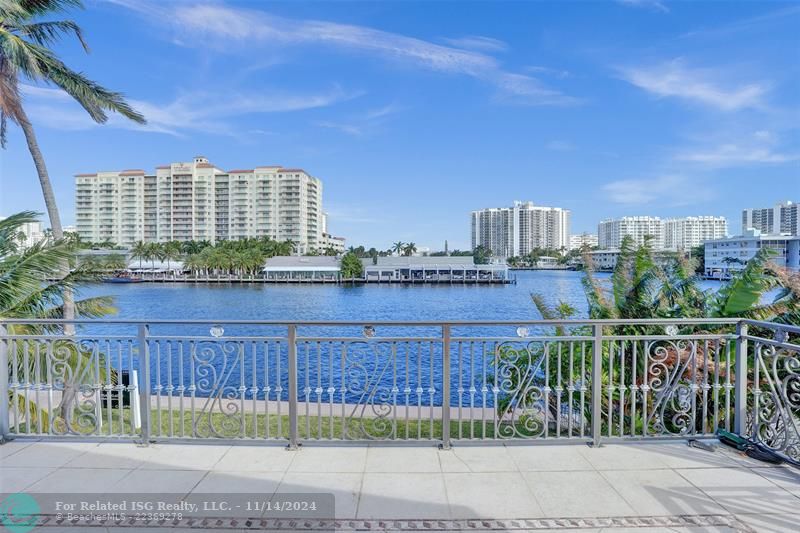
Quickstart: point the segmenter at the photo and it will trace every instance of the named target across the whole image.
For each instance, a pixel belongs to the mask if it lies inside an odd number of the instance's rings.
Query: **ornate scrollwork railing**
[[[752,321],[699,319],[648,321],[567,321],[411,323],[152,322],[78,321],[75,334],[63,334],[61,321],[0,320],[0,358],[9,371],[0,375],[0,387],[6,391],[0,404],[0,428],[4,436],[37,435],[166,440],[175,438],[276,440],[295,445],[301,441],[326,440],[388,441],[393,440],[429,440],[447,445],[454,440],[527,440],[570,439],[598,442],[603,439],[710,436],[719,428],[740,432],[783,454],[797,458],[800,453],[800,327]]]
[[[749,376],[751,380],[748,415],[748,429],[751,437],[756,441],[795,460],[800,460],[800,344],[789,342],[788,335],[783,335],[784,330],[778,330],[779,334],[774,335],[778,340],[773,340],[753,337],[753,368]]]

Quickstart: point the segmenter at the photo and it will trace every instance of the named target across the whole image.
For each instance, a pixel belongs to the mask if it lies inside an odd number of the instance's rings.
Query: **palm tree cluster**
[[[702,278],[696,272],[695,262],[680,255],[656,257],[649,241],[638,248],[628,236],[622,243],[619,258],[611,277],[611,286],[607,287],[595,276],[590,259],[585,259],[587,266],[583,283],[589,306],[589,318],[643,319],[648,318],[745,318],[789,323],[800,310],[800,293],[793,281],[795,277],[771,262],[773,252],[765,247],[716,291],[701,289],[699,283]],[[652,333],[637,328],[637,333]]]
[[[772,251],[764,248],[717,290],[703,290],[693,262],[680,255],[656,257],[649,242],[637,247],[631,239],[625,239],[615,268],[610,279],[595,276],[590,257],[585,258],[587,267],[583,282],[590,319],[745,318],[791,324],[800,323],[800,274],[778,267],[771,261]],[[603,343],[601,349],[602,391],[609,390],[610,385],[625,382],[627,387],[640,389],[664,371],[677,372],[680,378],[689,382],[700,376],[716,375],[735,380],[727,365],[735,363],[732,347],[726,341],[689,343],[654,340],[649,346],[663,350],[656,366],[648,359],[646,346],[642,341],[623,339]],[[549,359],[547,379],[552,383],[585,383],[590,381],[590,370],[585,374],[582,359],[588,355],[567,341],[551,343],[544,350],[544,343],[534,343],[534,348],[519,350],[510,348],[501,353],[503,364],[515,367],[522,359]],[[614,393],[601,397],[602,412],[612,413],[618,426],[631,428],[640,434],[653,424],[661,430],[676,432],[684,430],[679,402],[669,403],[658,421],[642,419],[642,410],[633,407],[633,395],[622,396],[618,386]],[[682,325],[674,333],[659,325],[634,324],[603,327],[605,335],[623,336],[730,333],[728,325]],[[542,295],[532,294],[532,301],[542,317],[549,320],[564,320],[574,317],[578,311],[563,301],[554,306],[548,304]],[[592,336],[590,326],[558,326],[553,333],[557,336]],[[557,396],[553,393],[546,404],[540,401],[542,411],[549,410],[549,420],[553,421],[560,417]],[[709,418],[716,412],[725,413],[724,408],[714,409],[715,397],[702,397],[702,385],[696,391],[698,405],[705,401]],[[574,404],[567,411],[589,420],[592,414],[587,405]],[[698,416],[695,422],[697,431],[702,432],[714,421]],[[511,396],[500,398],[497,409],[509,409]],[[658,401],[655,394],[649,396],[648,412],[654,413],[652,402]],[[523,375],[518,373],[510,377],[519,385]],[[531,427],[541,428],[542,421],[538,419],[531,422]],[[538,387],[546,381],[543,375],[536,378]],[[528,403],[535,404],[542,399],[531,396]],[[638,341],[639,355],[633,348]],[[527,394],[536,395],[535,387]],[[603,420],[605,432],[609,421]],[[540,413],[529,416],[541,417]]]
[[[416,244],[413,242],[405,243],[401,241],[396,241],[390,249],[394,254],[405,256],[412,256],[417,250]]]
[[[586,246],[580,249],[568,250],[564,247],[558,248],[546,248],[536,247],[527,254],[520,256],[512,256],[507,259],[508,265],[512,267],[537,267],[543,257],[554,257],[558,265],[566,265],[577,262],[584,254],[594,248]]]
[[[214,245],[207,241],[172,241],[161,243],[153,243],[137,242],[131,250],[132,259],[137,260],[140,268],[149,261],[154,268],[156,262],[166,262],[169,271],[172,261],[183,261],[183,268],[190,271],[193,276],[220,276],[235,275],[241,277],[255,276],[263,267],[266,260],[270,257],[292,255],[295,250],[295,244],[290,240],[280,241],[266,237],[262,238],[249,238],[231,241],[222,241]]]
[[[80,284],[97,280],[95,274],[83,265],[73,268],[65,275],[61,275],[63,264],[71,262],[75,256],[73,243],[48,237],[23,250],[15,246],[16,235],[23,225],[37,220],[37,213],[21,212],[0,221],[0,318],[52,319],[64,318],[63,300],[67,291],[74,292]],[[90,354],[82,351],[79,344],[61,336],[51,348],[54,353],[67,354],[64,376],[59,379],[63,384],[61,401],[56,413],[49,413],[32,401],[30,397],[12,390],[7,391],[10,401],[25,418],[27,424],[41,424],[45,430],[55,423],[60,425],[59,431],[74,431],[72,419],[77,390],[81,384],[73,381],[81,376],[93,376],[95,372],[69,372],[65,369],[84,369],[98,363]],[[39,350],[27,350],[27,354],[14,352],[25,350],[25,343],[14,343],[9,354],[9,375],[35,375],[34,368],[51,368],[50,362],[44,360],[48,351],[46,345]],[[114,312],[111,298],[95,297],[74,301],[76,317],[98,317]],[[35,324],[5,324],[10,335],[36,335],[60,334],[58,327]],[[97,372],[104,372],[101,364]]]

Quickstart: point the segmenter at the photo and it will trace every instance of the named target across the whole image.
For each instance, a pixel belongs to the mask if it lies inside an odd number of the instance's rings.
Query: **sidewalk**
[[[486,530],[622,531],[631,528],[641,531],[797,531],[800,526],[800,470],[764,465],[720,447],[715,454],[692,448],[681,442],[614,445],[591,448],[584,445],[484,446],[457,446],[445,452],[432,447],[313,447],[309,445],[294,453],[275,446],[230,446],[195,444],[160,444],[142,448],[130,443],[90,443],[17,440],[0,446],[0,492],[79,492],[86,493],[153,492],[176,493],[334,493],[337,530]],[[40,530],[52,533],[60,528],[44,527]],[[226,524],[225,531],[242,529]]]

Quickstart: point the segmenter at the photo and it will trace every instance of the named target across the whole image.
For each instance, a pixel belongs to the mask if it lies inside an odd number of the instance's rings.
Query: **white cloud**
[[[683,175],[666,175],[648,179],[631,179],[614,181],[607,184],[602,187],[604,193],[609,200],[615,203],[629,205],[645,205],[657,202],[663,206],[674,206],[687,205],[709,199],[711,195],[711,191],[701,183],[694,181]]]
[[[660,0],[617,0],[618,3],[631,7],[644,8],[650,9],[656,11],[666,13],[670,11],[664,2]]]
[[[703,164],[708,166],[720,168],[756,164],[777,164],[800,160],[800,154],[794,154],[775,152],[771,147],[763,146],[751,146],[735,144],[724,144],[712,148],[680,153],[675,158],[679,160]]]
[[[722,73],[712,70],[687,67],[682,59],[678,58],[655,66],[625,68],[621,70],[623,79],[638,87],[659,97],[674,97],[702,104],[725,111],[734,111],[747,108],[763,108],[763,99],[770,87],[765,83],[728,83],[729,87],[723,87],[720,80]]]
[[[316,121],[315,125],[325,128],[333,129],[355,136],[362,136],[374,129],[374,127],[383,122],[385,118],[402,110],[398,105],[392,103],[381,107],[370,110],[362,114],[356,115],[345,121]]]
[[[729,134],[725,138],[703,143],[698,147],[688,148],[678,151],[673,158],[678,161],[687,162],[710,168],[720,168],[769,164],[780,164],[800,160],[800,153],[782,150],[779,135],[772,131],[762,129],[747,135],[734,136]]]
[[[443,39],[445,42],[455,47],[488,52],[500,52],[508,50],[508,45],[504,42],[494,38],[483,36],[466,36],[459,38],[449,38]]]
[[[556,78],[563,79],[570,77],[571,73],[567,70],[561,69],[556,69],[544,66],[536,65],[531,65],[524,68],[525,71],[533,73],[541,74],[554,77]]]
[[[240,116],[264,113],[280,113],[324,107],[359,96],[357,92],[346,92],[339,87],[335,86],[324,92],[304,94],[265,90],[257,93],[229,92],[223,95],[211,92],[196,92],[183,94],[167,104],[159,104],[129,98],[129,103],[144,115],[148,121],[146,125],[138,125],[118,115],[110,114],[107,127],[180,135],[187,131],[203,131],[236,136],[238,132],[228,124],[228,119]],[[81,107],[62,91],[55,89],[22,85],[21,89],[30,103],[29,112],[37,123],[54,129],[69,130],[83,130],[99,126],[92,121]]]
[[[355,51],[372,55],[388,60],[406,62],[428,70],[472,77],[494,85],[500,94],[500,100],[529,105],[573,105],[581,101],[557,90],[545,87],[534,77],[505,70],[494,57],[485,53],[455,46],[446,46],[416,38],[363,26],[315,20],[290,19],[272,15],[263,11],[208,3],[153,4],[123,0],[111,0],[118,4],[148,15],[155,23],[171,23],[171,31],[180,34],[178,40],[186,45],[212,47],[229,52],[238,46],[246,47],[247,55],[252,56],[254,47],[274,49],[279,46],[317,46]],[[501,42],[483,37],[472,37],[471,45],[481,42],[485,51],[490,42],[497,48]]]

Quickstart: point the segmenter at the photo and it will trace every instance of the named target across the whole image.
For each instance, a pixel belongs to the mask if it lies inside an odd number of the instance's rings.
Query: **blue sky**
[[[153,2],[137,0],[88,1],[85,10],[70,14],[83,28],[93,52],[87,56],[72,42],[57,49],[66,62],[107,86],[123,92],[150,121],[142,128],[116,117],[99,127],[63,94],[45,87],[23,86],[29,115],[36,126],[66,224],[74,222],[74,173],[153,167],[202,154],[224,169],[273,164],[303,168],[323,180],[331,232],[347,237],[349,244],[384,247],[399,239],[440,250],[446,238],[452,247],[469,247],[469,210],[525,200],[572,209],[573,232],[595,231],[599,219],[627,215],[725,215],[738,232],[741,208],[800,199],[800,4],[772,2],[660,2],[653,0],[609,2]],[[44,210],[36,174],[20,132],[13,126],[6,151],[0,153],[2,174],[0,214],[27,208]]]

